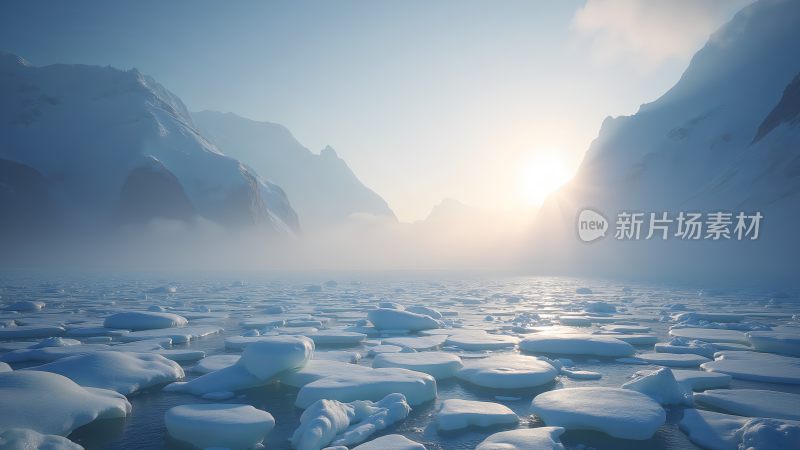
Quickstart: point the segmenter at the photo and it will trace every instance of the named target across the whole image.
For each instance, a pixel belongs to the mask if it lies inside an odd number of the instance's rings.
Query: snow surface
[[[643,440],[648,439],[665,423],[666,414],[663,408],[647,395],[627,389],[603,387],[580,387],[561,389],[545,392],[536,396],[532,403],[532,411],[548,425],[564,427],[568,430],[577,429],[600,431],[614,437],[625,439]]]
[[[462,429],[472,426],[487,427],[498,425],[513,425],[519,423],[519,417],[509,408],[499,403],[454,399],[445,399],[434,417],[438,426],[442,431],[450,431]]]
[[[232,450],[247,450],[262,442],[275,425],[275,420],[269,413],[255,408],[251,405],[231,404],[192,404],[173,407],[166,412],[164,418],[166,427],[170,435],[176,439],[193,445],[200,448],[222,447]]]

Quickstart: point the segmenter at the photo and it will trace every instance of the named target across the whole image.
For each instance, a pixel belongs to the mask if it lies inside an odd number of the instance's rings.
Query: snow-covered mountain
[[[231,113],[204,111],[191,114],[202,134],[206,136],[224,153],[240,160],[252,167],[261,175],[281,186],[299,215],[304,229],[318,229],[341,223],[354,214],[364,214],[394,219],[394,214],[385,201],[376,193],[364,185],[331,147],[327,147],[318,154],[313,153],[299,143],[287,128],[277,124],[250,120]]]
[[[4,216],[52,217],[63,228],[91,232],[160,218],[190,221],[199,217],[226,227],[260,226],[270,230],[292,231],[298,229],[298,219],[283,191],[234,158],[224,155],[198,132],[186,108],[180,100],[152,79],[135,70],[123,71],[108,67],[58,64],[36,68],[15,55],[1,53],[0,58],[0,205]],[[3,226],[26,227],[26,221],[6,221]]]
[[[730,22],[717,31],[694,57],[678,83],[656,101],[644,105],[632,116],[605,119],[597,139],[592,143],[574,180],[554,195],[543,205],[533,245],[539,269],[558,271],[607,272],[622,275],[647,274],[675,276],[707,274],[723,276],[746,275],[778,277],[793,270],[800,241],[796,230],[800,216],[800,48],[800,2],[789,0],[761,0],[740,11]],[[614,240],[614,223],[620,211],[670,213],[673,218],[681,211],[763,213],[759,240],[689,241],[671,238],[666,241],[631,242]],[[611,231],[606,238],[586,245],[576,238],[578,211],[588,207],[604,213],[610,222]]]

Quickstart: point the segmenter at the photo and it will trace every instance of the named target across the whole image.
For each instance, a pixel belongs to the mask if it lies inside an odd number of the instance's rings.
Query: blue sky
[[[686,0],[651,2],[633,0],[495,1],[233,1],[33,1],[0,2],[0,49],[21,55],[36,65],[75,63],[136,67],[179,95],[191,110],[213,109],[284,124],[313,152],[331,144],[365,183],[381,194],[404,221],[423,218],[432,206],[447,196],[481,208],[525,208],[535,205],[556,180],[547,178],[554,172],[567,174],[575,170],[605,116],[634,113],[640,104],[655,99],[674,83],[707,36],[748,1]]]

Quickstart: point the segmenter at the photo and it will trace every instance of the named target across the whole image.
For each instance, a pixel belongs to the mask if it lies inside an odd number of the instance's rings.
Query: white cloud
[[[672,59],[687,59],[706,42],[710,34],[731,18],[739,10],[754,0],[587,0],[586,4],[575,13],[572,26],[581,41],[588,40],[593,57],[600,61],[610,63],[624,59],[633,59],[641,66],[652,68]]]

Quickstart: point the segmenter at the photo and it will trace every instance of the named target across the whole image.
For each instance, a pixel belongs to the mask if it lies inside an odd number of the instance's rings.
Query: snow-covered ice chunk
[[[202,359],[207,355],[203,350],[179,349],[166,349],[164,350],[156,350],[154,353],[162,356],[170,360],[178,362],[193,362]]]
[[[38,348],[57,347],[61,347],[73,345],[79,345],[82,343],[76,339],[72,339],[60,337],[50,337],[44,339],[38,343],[27,348],[35,349]]]
[[[12,370],[11,366],[4,362],[0,362],[0,372],[8,372]]]
[[[655,351],[658,353],[667,353],[684,354],[688,353],[700,355],[709,358],[713,358],[714,353],[719,349],[713,344],[698,340],[679,337],[675,337],[667,343],[659,343],[655,344]]]
[[[64,437],[50,434],[42,434],[30,429],[18,428],[11,428],[0,433],[0,449],[5,450],[83,450],[82,446],[75,443]]]
[[[190,369],[193,372],[204,374],[219,370],[233,365],[240,359],[240,355],[220,354],[206,357],[199,361]]]
[[[579,369],[562,367],[560,370],[560,373],[572,379],[583,380],[594,380],[602,378],[602,374],[597,372],[592,371],[580,370]]]
[[[153,354],[110,351],[103,351],[68,357],[40,366],[31,369],[55,373],[65,376],[83,387],[90,387],[108,389],[126,395],[157,385],[175,381],[184,377],[184,371],[177,363],[161,356]]]
[[[186,318],[172,313],[136,311],[128,311],[113,314],[104,320],[104,326],[108,328],[114,328],[130,330],[142,330],[157,329],[186,326],[188,322]]]
[[[490,435],[475,448],[475,450],[564,450],[564,446],[560,442],[559,438],[566,430],[561,427],[539,427],[535,428],[524,428],[500,432]]]
[[[52,325],[21,325],[17,326],[0,328],[0,339],[15,339],[40,338],[63,335],[66,331],[63,327]]]
[[[644,363],[672,367],[696,367],[705,362],[709,362],[710,359],[699,355],[686,353],[687,354],[663,353],[640,353],[631,358]]]
[[[390,434],[375,439],[355,447],[351,450],[426,450],[425,446],[409,439],[404,436],[397,434]]]
[[[672,369],[672,372],[679,384],[683,385],[688,391],[699,391],[709,389],[725,388],[729,386],[732,378],[731,376],[723,373],[708,372],[696,370],[690,370]]]
[[[321,360],[328,360],[339,361],[354,364],[361,360],[362,354],[356,351],[346,351],[343,350],[339,351],[316,351],[314,354],[314,359]]]
[[[361,400],[345,403],[334,400],[318,400],[307,408],[300,417],[300,425],[291,438],[292,447],[301,450],[319,450],[330,444],[336,446],[352,446],[365,441],[370,435],[406,418],[411,409],[403,395],[395,393],[388,395],[377,402]]]
[[[306,336],[312,339],[317,346],[332,345],[339,345],[343,346],[358,345],[366,339],[366,334],[337,330],[322,330],[312,333],[306,334]]]
[[[444,343],[447,338],[447,335],[431,335],[433,336],[396,337],[384,339],[381,344],[383,344],[396,346],[407,349],[412,349],[418,351],[424,351],[438,348]]]
[[[670,369],[666,368],[662,368],[657,370],[648,372],[641,371],[634,374],[634,379],[623,384],[622,388],[636,391],[647,395],[662,405],[692,404],[692,397],[687,388],[678,382]]]
[[[581,355],[590,355],[608,357],[621,357],[633,355],[636,350],[631,344],[607,335],[601,335],[570,333],[538,333],[527,337],[519,343],[520,350],[531,352],[540,352],[558,354]]]
[[[376,368],[397,367],[416,371],[426,373],[437,379],[443,379],[453,377],[463,366],[460,358],[454,354],[442,352],[416,352],[412,353],[385,353],[377,355],[373,360],[372,367]]]
[[[470,360],[465,362],[465,367],[460,370],[457,375],[460,379],[479,386],[498,389],[513,389],[534,387],[549,383],[557,376],[558,372],[555,367],[549,363],[530,356],[511,354],[504,354],[486,357],[482,359]]]
[[[665,423],[666,413],[658,403],[646,395],[632,390],[606,387],[580,387],[554,390],[537,395],[532,401],[532,411],[548,425],[565,427],[567,430],[578,429],[599,431],[618,438],[640,440],[648,439]]]
[[[453,346],[467,351],[488,350],[507,348],[512,348],[518,343],[519,339],[513,336],[492,334],[487,333],[481,330],[476,330],[475,332],[469,333],[461,333],[447,337],[445,344],[449,346]]]
[[[414,313],[428,316],[434,319],[442,319],[443,317],[442,313],[437,310],[436,309],[420,305],[416,306],[411,306],[405,309],[406,311]]]
[[[392,393],[403,393],[411,406],[418,405],[434,399],[437,392],[435,379],[431,375],[400,368],[381,368],[357,373],[353,372],[340,373],[314,381],[303,386],[298,393],[295,405],[301,408],[306,408],[316,401],[322,399],[329,399],[344,402],[351,402],[357,400],[368,400],[377,401]]]
[[[70,379],[54,373],[25,370],[0,373],[0,432],[12,428],[28,428],[43,434],[67,435],[75,429],[96,419],[117,418],[124,417],[131,412],[131,405],[124,396],[113,391],[102,389],[81,387]]]
[[[0,360],[7,362],[15,362],[38,361],[48,362],[71,356],[109,350],[113,347],[103,344],[81,344],[75,345],[56,347],[33,348],[16,350],[12,351],[0,356]]]
[[[764,352],[775,353],[792,356],[800,356],[800,332],[796,332],[792,333],[784,331],[749,331],[746,336],[753,348],[758,351]]]
[[[693,443],[711,450],[762,450],[800,448],[800,422],[780,419],[750,418],[709,411],[693,409],[686,409],[679,424],[680,429],[685,433]]]
[[[646,326],[636,325],[614,324],[602,326],[603,330],[616,333],[635,334],[647,333],[651,331],[651,328]]]
[[[314,349],[314,342],[304,336],[275,336],[262,341],[248,345],[244,350],[238,364],[242,364],[250,373],[263,380],[267,380],[282,372],[302,368],[312,356]]]
[[[234,364],[206,374],[185,383],[173,383],[165,387],[166,391],[185,392],[200,396],[216,392],[232,392],[264,385],[272,381],[276,376],[288,371],[297,370],[306,364],[313,353],[314,345],[310,339],[300,336],[270,336],[268,340],[262,340],[247,346],[238,361]]]
[[[747,351],[724,351],[716,353],[714,361],[703,363],[701,366],[704,370],[728,374],[734,378],[747,380],[791,384],[800,384],[800,358]]]
[[[166,337],[171,339],[174,344],[186,343],[201,338],[220,333],[224,330],[220,326],[199,325],[195,326],[189,326],[178,328],[174,327],[130,332],[118,337],[121,342],[131,342],[139,340],[157,339]]]
[[[689,327],[687,328],[674,328],[669,331],[669,336],[681,337],[715,343],[716,342],[735,343],[748,344],[749,342],[747,338],[743,332],[735,330],[708,328],[697,328]]]
[[[519,423],[519,417],[509,408],[504,405],[498,403],[466,400],[458,399],[448,399],[443,401],[435,417],[439,429],[449,431],[463,429],[471,426],[486,427],[498,425],[511,425]]]
[[[440,323],[429,316],[401,310],[381,308],[368,311],[368,318],[378,330],[402,330],[417,331],[436,328],[440,328]]]
[[[731,414],[742,416],[800,420],[800,394],[796,394],[776,391],[755,389],[716,389],[694,394],[694,399],[696,403]]]
[[[45,306],[45,302],[41,301],[18,301],[4,307],[3,309],[8,311],[25,312],[30,312],[41,311]]]
[[[280,376],[281,382],[287,385],[299,388],[314,381],[330,376],[338,375],[346,373],[357,375],[372,371],[370,367],[337,361],[313,359],[308,361],[304,367],[295,371],[289,371]]]
[[[250,449],[262,442],[275,425],[275,420],[268,412],[257,409],[250,405],[232,404],[191,404],[173,407],[166,412],[164,418],[166,427],[170,435],[177,440],[189,443],[200,448],[218,447],[233,450],[245,450]]]
[[[382,353],[396,353],[402,351],[403,347],[395,345],[387,344],[380,344],[382,345],[377,345],[369,348],[368,353],[369,356],[375,356]]]

